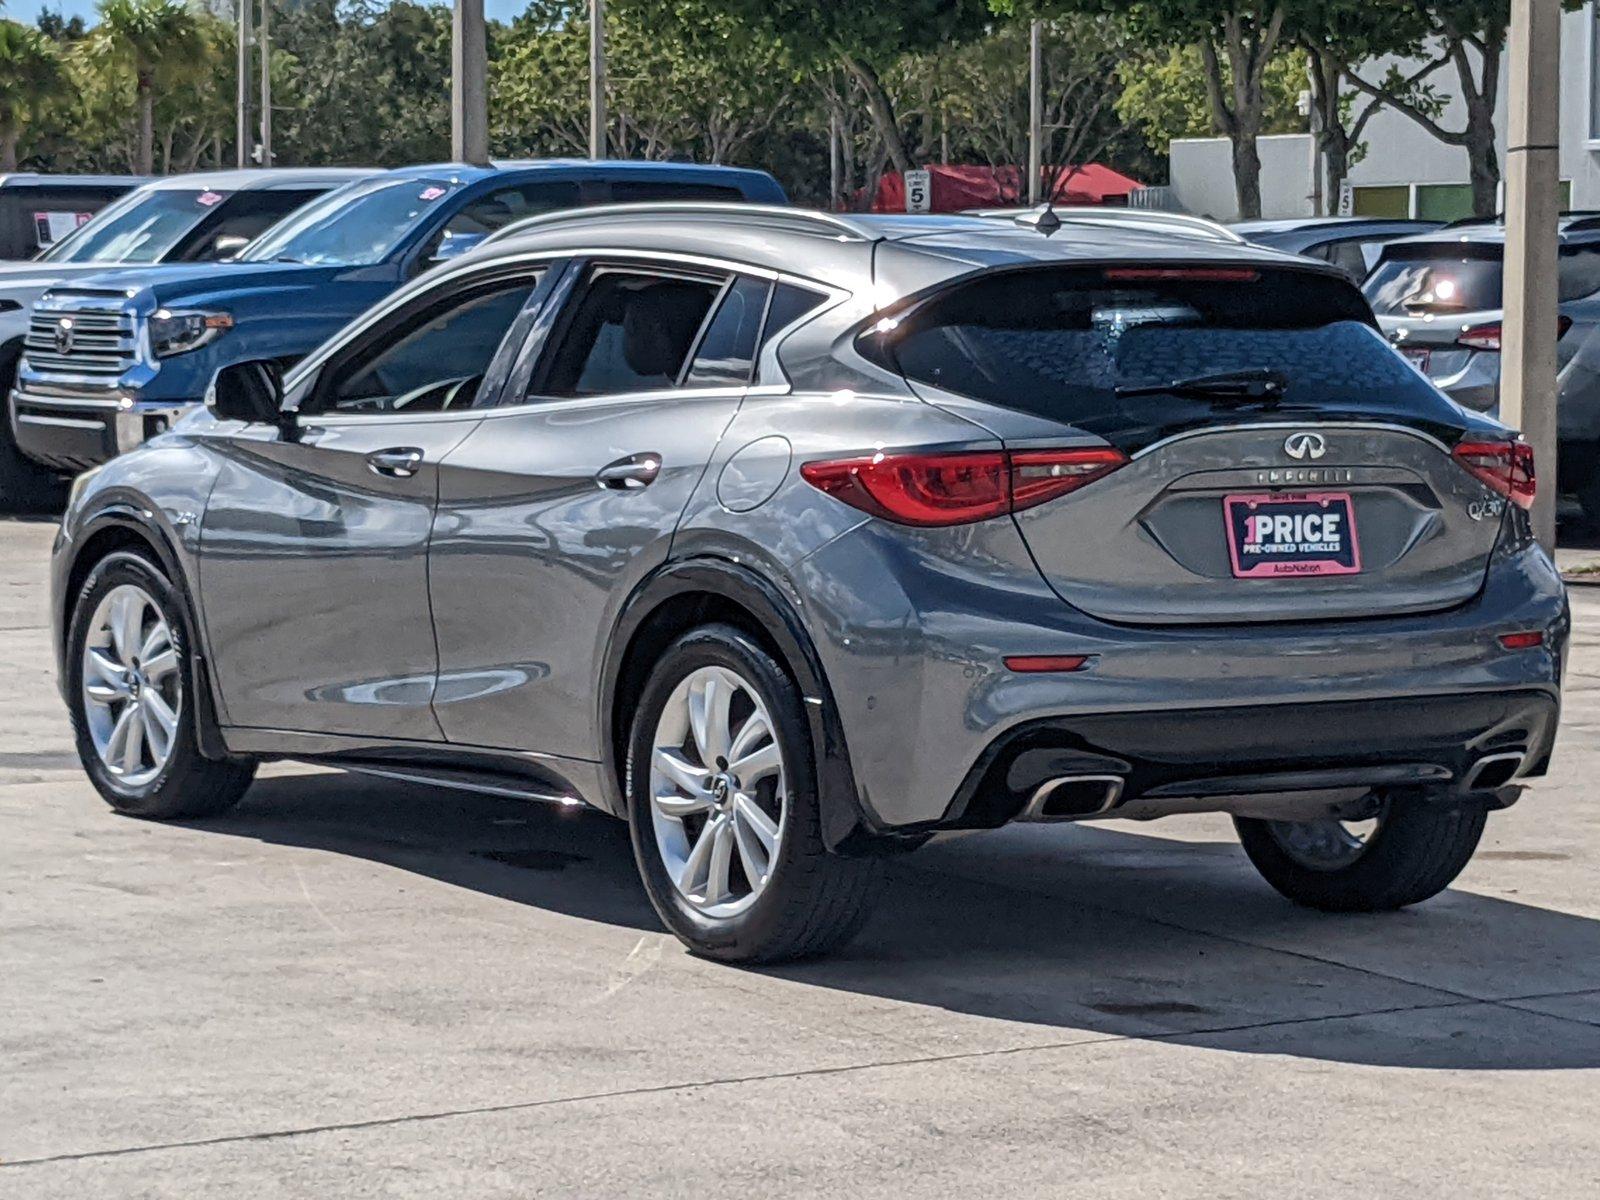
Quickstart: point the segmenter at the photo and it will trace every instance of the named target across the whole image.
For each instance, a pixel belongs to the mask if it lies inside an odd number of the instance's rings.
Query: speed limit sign
[[[910,213],[927,213],[931,211],[931,172],[927,170],[911,170],[904,173],[905,189],[905,212]]]

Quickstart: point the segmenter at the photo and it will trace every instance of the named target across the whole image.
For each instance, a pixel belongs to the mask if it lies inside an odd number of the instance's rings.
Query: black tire
[[[195,703],[188,693],[192,678],[188,660],[192,623],[181,596],[151,559],[135,551],[117,551],[100,560],[90,571],[75,600],[69,624],[66,662],[68,703],[79,758],[97,791],[118,813],[159,820],[215,816],[233,807],[249,787],[257,764],[251,759],[212,760],[200,754],[195,729]],[[107,594],[122,584],[132,584],[143,590],[154,602],[170,628],[178,675],[186,689],[177,711],[177,725],[166,762],[154,777],[133,788],[117,777],[103,761],[92,737],[82,685],[84,655],[97,606]]]
[[[1234,822],[1246,855],[1268,883],[1292,902],[1331,913],[1391,911],[1429,899],[1447,887],[1466,866],[1478,844],[1486,822],[1487,809],[1480,805],[1443,806],[1416,800],[1388,802],[1373,833],[1353,862],[1331,869],[1310,866],[1287,850],[1274,827],[1281,823],[1237,816]]]
[[[0,513],[37,513],[58,511],[64,506],[68,484],[64,478],[23,455],[17,447],[11,422],[9,394],[14,382],[17,352],[15,347],[0,349]]]
[[[626,779],[630,827],[637,864],[651,902],[667,927],[696,954],[727,962],[768,963],[818,955],[841,946],[860,930],[879,891],[883,867],[877,859],[838,856],[825,849],[822,839],[815,767],[801,694],[779,662],[744,631],[719,623],[694,629],[672,643],[656,663],[640,695],[630,731]],[[766,884],[749,908],[731,917],[708,917],[677,889],[662,859],[653,824],[649,767],[658,720],[679,682],[705,665],[727,668],[752,685],[771,717],[787,783],[788,813]]]

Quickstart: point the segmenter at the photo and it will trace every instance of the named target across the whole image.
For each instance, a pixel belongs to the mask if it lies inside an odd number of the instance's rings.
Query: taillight
[[[1129,461],[1120,451],[1111,448],[965,452],[937,454],[880,454],[869,457],[804,463],[800,475],[815,487],[860,510],[897,523],[918,526],[947,526],[976,522],[1034,506],[1073,491],[1114,470]]]
[[[1457,344],[1470,349],[1499,352],[1502,346],[1503,327],[1501,322],[1492,322],[1467,328],[1457,337]],[[1572,325],[1572,318],[1561,314],[1558,318],[1558,340],[1565,335]]]
[[[1525,509],[1532,507],[1536,490],[1536,478],[1533,448],[1525,442],[1462,442],[1453,449],[1452,456],[1458,464],[1499,493]]]
[[[1111,282],[1257,282],[1260,277],[1259,271],[1253,268],[1241,267],[1114,267],[1105,269],[1102,273],[1104,279]]]

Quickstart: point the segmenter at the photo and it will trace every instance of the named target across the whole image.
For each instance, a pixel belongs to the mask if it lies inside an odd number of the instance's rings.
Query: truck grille
[[[135,362],[137,342],[132,315],[119,309],[87,309],[35,310],[23,345],[29,366],[36,371],[57,372],[79,376],[85,375],[117,377]],[[64,329],[71,331],[64,344],[58,333]]]

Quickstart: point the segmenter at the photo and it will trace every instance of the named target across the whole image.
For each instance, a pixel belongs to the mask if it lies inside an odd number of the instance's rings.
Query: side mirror
[[[281,369],[274,360],[253,360],[229,365],[218,370],[206,395],[206,406],[219,419],[244,421],[250,423],[280,424],[283,393]]]
[[[213,261],[232,261],[249,244],[250,239],[241,235],[223,235],[215,239],[211,246],[207,257]]]

